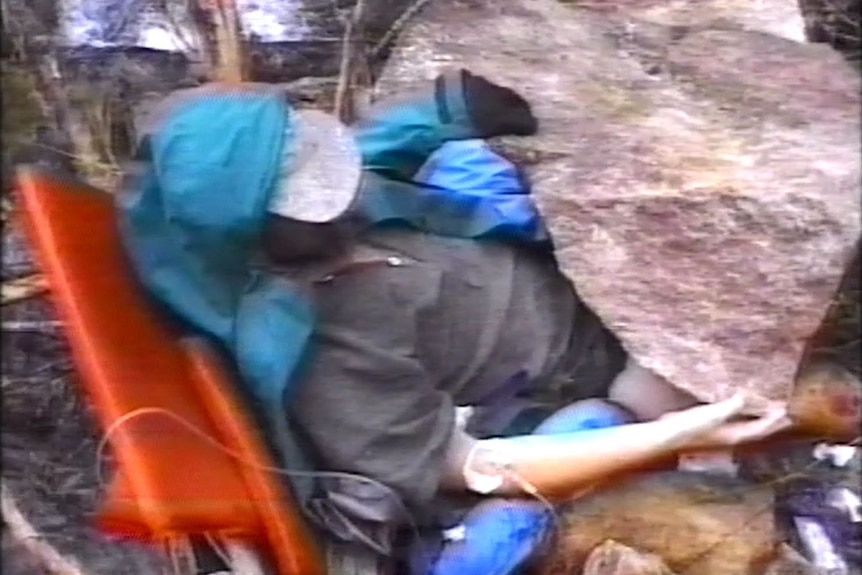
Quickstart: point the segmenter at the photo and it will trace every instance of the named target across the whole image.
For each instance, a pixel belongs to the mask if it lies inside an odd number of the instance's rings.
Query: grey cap
[[[269,212],[302,222],[321,223],[331,221],[345,213],[352,204],[358,192],[362,170],[361,153],[349,127],[343,124],[334,116],[318,110],[293,110],[281,169],[274,194],[268,206]]]

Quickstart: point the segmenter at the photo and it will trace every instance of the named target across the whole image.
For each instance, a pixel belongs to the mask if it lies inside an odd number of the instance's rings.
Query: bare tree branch
[[[245,77],[245,71],[243,49],[239,28],[239,19],[234,0],[210,0],[210,9],[215,27],[216,51],[218,55],[219,79],[230,82],[242,82]]]
[[[49,289],[46,278],[40,274],[33,275],[3,282],[2,287],[2,305],[4,306],[15,303],[38,296],[44,293]]]
[[[373,59],[379,57],[386,48],[400,32],[411,19],[424,7],[431,1],[429,0],[416,0],[413,4],[408,7],[395,21],[390,27],[384,35],[375,45],[370,51],[370,55]]]
[[[53,575],[86,575],[82,568],[72,559],[66,559],[52,546],[44,540],[21,512],[4,484],[0,484],[0,503],[2,503],[2,517],[6,527],[15,542],[19,544],[41,562],[47,572]]]
[[[356,76],[357,56],[357,37],[361,43],[363,36],[362,31],[365,7],[365,0],[358,0],[350,17],[345,20],[345,26],[342,47],[339,76],[335,95],[334,112],[341,121],[348,124],[354,120],[355,114],[355,103],[353,99],[353,84]]]
[[[37,320],[33,321],[5,321],[0,324],[0,329],[5,332],[12,332],[27,333],[29,332],[53,334],[64,325],[62,322],[57,320]]]

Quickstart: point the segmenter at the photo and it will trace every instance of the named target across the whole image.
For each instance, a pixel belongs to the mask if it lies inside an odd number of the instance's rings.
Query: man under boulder
[[[175,94],[162,105],[144,139],[119,200],[121,226],[129,255],[145,287],[193,330],[206,334],[233,356],[250,394],[261,404],[269,426],[303,444],[317,471],[349,474],[306,496],[306,511],[340,537],[361,540],[381,554],[395,554],[393,539],[366,528],[370,524],[465,526],[464,540],[414,565],[416,573],[510,573],[529,556],[547,525],[545,508],[521,505],[524,498],[559,502],[598,485],[616,474],[695,448],[725,448],[763,439],[790,426],[783,405],[753,418],[742,418],[744,397],[704,406],[640,366],[582,302],[559,270],[523,173],[483,141],[498,136],[529,136],[540,130],[528,104],[515,92],[463,70],[440,76],[421,91],[379,103],[354,126],[348,128],[323,112],[291,109],[277,87],[262,85],[211,85]],[[456,523],[441,517],[442,501],[469,495],[470,505],[488,499]],[[369,478],[351,488],[350,477]]]

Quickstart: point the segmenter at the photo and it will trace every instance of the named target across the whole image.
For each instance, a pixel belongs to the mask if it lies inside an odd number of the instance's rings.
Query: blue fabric
[[[153,297],[193,330],[209,336],[234,358],[242,383],[262,407],[270,431],[283,450],[292,438],[285,426],[284,407],[307,362],[314,359],[309,344],[315,325],[313,306],[276,275],[251,266],[283,155],[291,149],[291,109],[276,91],[242,90],[220,95],[216,92],[191,92],[165,114],[157,130],[143,139],[151,153],[118,196],[119,224],[124,245],[137,275]],[[360,208],[370,225],[405,224],[429,233],[468,238],[505,238],[528,242],[547,242],[547,235],[516,168],[478,140],[468,117],[459,76],[435,83],[433,93],[421,93],[396,105],[382,101],[354,131],[362,155],[365,172]],[[543,512],[527,506],[506,508],[502,516],[475,514],[470,529],[490,536],[495,547],[469,548],[479,573],[491,573],[487,556],[496,556],[497,565],[516,564],[529,554],[543,532]]]
[[[603,402],[595,402],[588,400],[569,405],[559,410],[546,419],[533,431],[532,435],[555,435],[582,432],[613,427],[634,422],[630,415],[612,404]]]
[[[415,181],[449,190],[457,190],[459,194],[474,195],[482,197],[493,197],[497,196],[518,198],[523,197],[524,191],[519,179],[516,167],[492,151],[484,140],[471,139],[446,143],[433,153],[416,175]]]
[[[410,95],[380,101],[353,127],[356,140],[362,153],[363,165],[366,171],[377,176],[376,181],[385,180],[411,183],[418,170],[438,148],[448,142],[474,138],[479,136],[468,115],[461,75],[457,73],[440,76],[431,85]]]
[[[454,541],[446,544],[440,557],[431,569],[428,575],[512,575],[525,562],[542,543],[552,524],[550,511],[537,501],[495,499],[482,503],[467,515],[464,521],[465,537],[464,541]]]
[[[465,533],[465,540],[446,543],[439,557],[424,575],[514,575],[543,543],[553,527],[551,512],[539,501],[501,498],[482,502],[468,513],[463,522]],[[591,405],[585,410],[574,404],[553,414],[535,430],[534,434],[552,435],[573,433],[612,427],[629,423],[621,411],[609,405]]]
[[[366,221],[375,226],[398,225],[446,236],[473,238],[493,238],[548,246],[550,240],[530,196],[530,189],[519,179],[515,167],[480,141],[468,115],[461,73],[439,76],[432,89],[393,101],[382,101],[353,128],[362,154],[365,172],[359,209]]]
[[[227,95],[207,94],[185,100],[170,111],[157,132],[149,136],[150,160],[141,174],[129,181],[119,199],[119,224],[127,252],[142,282],[152,294],[196,330],[212,337],[235,357],[244,382],[256,398],[268,405],[279,405],[293,374],[301,363],[314,323],[311,306],[272,277],[250,268],[251,252],[258,240],[266,207],[275,184],[290,123],[290,111],[277,94],[250,92]]]
[[[530,194],[530,190],[512,163],[497,154],[482,140],[471,139],[446,142],[431,155],[413,177],[410,183],[376,177],[372,174],[366,180],[367,189],[362,207],[365,217],[375,225],[394,224],[408,225],[416,229],[431,230],[438,234],[458,237],[493,238],[532,244],[548,244],[550,238]]]
[[[157,131],[144,137],[152,153],[142,172],[128,182],[118,204],[121,234],[136,273],[154,297],[195,330],[213,338],[235,359],[244,384],[268,411],[277,412],[285,402],[308,357],[315,316],[311,305],[276,277],[250,267],[252,249],[258,242],[266,211],[290,137],[291,109],[276,91],[241,90],[229,92],[192,92],[167,112]],[[370,225],[406,224],[430,233],[476,238],[498,235],[528,241],[543,240],[543,228],[514,167],[475,140],[459,145],[457,140],[474,138],[458,74],[435,81],[433,89],[396,103],[380,102],[354,130],[363,158],[365,173],[361,207]]]

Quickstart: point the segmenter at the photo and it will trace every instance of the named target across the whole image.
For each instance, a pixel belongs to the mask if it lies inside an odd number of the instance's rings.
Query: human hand
[[[732,418],[740,413],[746,404],[743,394],[737,394],[728,399],[717,403],[699,405],[694,407],[668,413],[660,417],[656,421],[661,422],[670,437],[670,442],[672,447],[683,449],[690,449],[699,443],[705,437],[721,428]]]
[[[741,420],[725,422],[693,438],[689,447],[695,449],[729,448],[765,440],[780,432],[785,431],[793,427],[793,422],[788,416],[786,406],[776,404],[767,408],[758,416]]]

